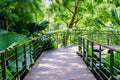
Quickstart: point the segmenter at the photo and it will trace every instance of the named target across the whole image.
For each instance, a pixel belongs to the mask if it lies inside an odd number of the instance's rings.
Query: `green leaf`
[[[28,35],[29,37],[34,34],[34,32],[39,32],[43,30],[46,30],[44,29],[48,26],[49,22],[47,21],[43,21],[39,24],[36,22],[31,22],[26,25],[27,26],[26,31],[30,34]]]
[[[43,21],[38,25],[40,30],[43,30],[48,26],[49,22],[45,20],[46,21]]]
[[[5,68],[6,72],[6,78],[9,80],[10,79],[12,79],[15,80],[13,79],[14,77],[8,68]],[[2,76],[3,75],[0,75],[0,79]],[[0,69],[1,71],[1,67],[0,65]]]
[[[88,55],[91,56],[92,56],[92,49],[90,48],[88,48]]]
[[[23,35],[12,32],[7,32],[9,33],[0,34],[0,51],[5,49],[12,45],[13,43],[16,44],[18,42],[23,41],[24,43],[25,39],[25,36]]]

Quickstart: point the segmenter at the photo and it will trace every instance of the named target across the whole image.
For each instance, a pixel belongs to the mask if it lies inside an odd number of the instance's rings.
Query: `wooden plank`
[[[78,46],[68,46],[70,47],[61,48],[54,50],[44,52],[29,72],[24,79],[25,80],[96,80],[92,73],[89,70],[85,64],[79,56],[77,56],[76,51],[78,50],[77,47]]]

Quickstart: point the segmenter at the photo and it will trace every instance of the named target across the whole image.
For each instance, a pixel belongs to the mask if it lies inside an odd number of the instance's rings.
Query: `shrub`
[[[57,41],[54,41],[56,40],[51,37],[47,35],[45,35],[45,36],[40,38],[39,40],[41,44],[42,51],[53,49],[58,47],[58,45]]]

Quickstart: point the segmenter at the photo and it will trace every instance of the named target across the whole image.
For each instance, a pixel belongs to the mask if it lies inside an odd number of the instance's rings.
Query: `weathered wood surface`
[[[47,51],[43,53],[29,72],[24,79],[25,80],[96,80],[92,73],[89,70],[82,60],[78,55],[77,57],[76,51],[78,50],[77,47],[78,46],[68,46],[70,47],[61,48],[54,50]]]

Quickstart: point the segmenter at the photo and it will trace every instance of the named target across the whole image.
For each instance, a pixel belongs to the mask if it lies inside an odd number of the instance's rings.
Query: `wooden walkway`
[[[89,70],[82,60],[78,55],[77,57],[76,51],[78,50],[76,46],[68,46],[70,47],[61,48],[54,50],[47,51],[43,53],[29,72],[25,77],[24,80],[96,80],[92,73]]]

